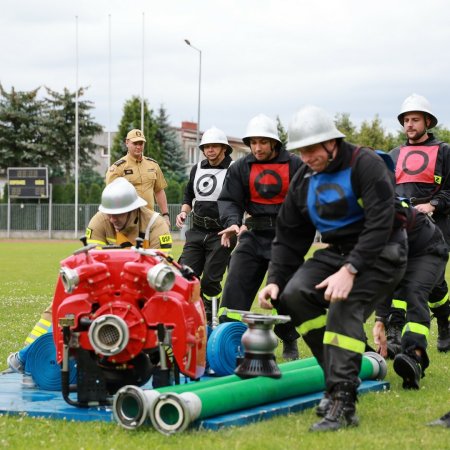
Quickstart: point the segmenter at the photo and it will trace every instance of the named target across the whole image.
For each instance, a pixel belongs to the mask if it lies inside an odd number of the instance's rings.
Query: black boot
[[[356,386],[351,383],[343,382],[345,383],[340,383],[335,386],[331,395],[331,404],[324,418],[313,425],[310,429],[310,431],[335,431],[339,429],[351,426],[358,426],[359,421],[356,415],[356,406],[355,406],[357,395]]]
[[[282,341],[283,345],[283,349],[282,356],[284,360],[296,360],[300,359],[299,354],[297,343],[297,339],[296,339],[292,341]]]
[[[387,342],[387,350],[389,359],[394,359],[396,355],[401,352],[401,341],[402,327],[398,325],[394,324],[389,324],[387,330],[386,334]]]
[[[327,392],[325,392],[323,397],[320,401],[318,405],[316,407],[315,412],[318,417],[325,417],[332,403],[331,395]]]
[[[395,371],[403,380],[403,389],[419,389],[420,385],[420,380],[423,375],[420,358],[412,352],[407,354],[405,353],[401,353],[396,356],[394,360],[393,367]]]
[[[444,415],[440,418],[436,420],[429,423],[428,425],[433,426],[441,426],[445,427],[450,428],[450,411]]]
[[[443,318],[439,317],[438,319],[437,317],[438,332],[437,347],[438,351],[442,352],[446,352],[450,350],[450,326],[449,322],[448,317]]]

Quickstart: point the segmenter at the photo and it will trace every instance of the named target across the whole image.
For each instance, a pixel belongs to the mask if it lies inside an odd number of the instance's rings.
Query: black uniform
[[[228,171],[223,188],[218,201],[220,216],[225,228],[235,224],[241,226],[243,222],[244,212],[249,216],[245,222],[249,230],[245,232],[240,236],[238,245],[231,258],[227,279],[224,287],[221,308],[219,312],[221,321],[227,320],[222,314],[224,307],[242,310],[250,310],[255,296],[265,276],[271,255],[271,243],[275,234],[275,224],[277,215],[288,190],[289,184],[294,174],[302,164],[299,157],[282,149],[271,161],[259,161],[251,154],[245,156],[234,163]],[[229,314],[229,318],[239,318]]]
[[[207,297],[218,296],[222,289],[220,284],[229,261],[230,255],[236,243],[236,238],[230,248],[222,247],[221,238],[217,233],[223,229],[219,216],[219,212],[217,204],[217,199],[221,190],[226,173],[232,161],[229,155],[217,166],[211,166],[207,159],[192,167],[189,180],[184,193],[183,204],[187,204],[193,208],[192,228],[186,232],[186,241],[180,259],[180,263],[190,266],[199,278],[203,274],[201,281],[202,296]]]
[[[389,153],[396,166],[396,192],[399,197],[406,198],[414,205],[429,202],[433,200],[437,201],[433,215],[433,219],[442,232],[447,243],[450,244],[450,146],[436,139],[432,133],[428,133],[428,140],[419,144],[408,144],[395,148]],[[428,299],[429,305],[433,313],[438,319],[442,318],[444,322],[444,328],[448,326],[448,317],[450,313],[450,305],[448,297],[448,288],[445,279],[445,273],[441,273],[434,288],[431,292]],[[403,327],[405,321],[404,314],[406,307],[405,302],[394,301],[390,324]]]
[[[406,321],[401,338],[401,352],[415,359],[421,365],[422,377],[430,362],[426,352],[430,325],[430,313],[427,302],[429,295],[435,284],[437,278],[444,272],[448,258],[448,250],[441,231],[426,215],[417,211],[413,208],[407,207],[408,223],[407,229],[408,239],[408,260],[405,273],[394,293],[394,301],[400,301],[406,303]],[[389,316],[390,298],[385,302],[381,302],[376,309],[376,318],[385,321]],[[415,350],[420,348],[422,356],[418,357]]]
[[[391,293],[403,275],[407,255],[406,232],[394,224],[394,189],[385,165],[381,158],[369,149],[359,148],[340,140],[336,157],[322,173],[314,173],[305,165],[293,179],[278,218],[267,282],[277,284],[282,291],[277,308],[280,314],[289,314],[323,369],[325,374],[327,391],[331,392],[337,384],[348,383],[356,389],[359,383],[358,375],[366,345],[363,323],[375,309],[376,303]],[[358,270],[352,289],[346,301],[329,302],[324,299],[324,290],[315,289],[316,285],[339,270],[346,263],[350,263]],[[317,250],[305,263],[304,258],[314,239],[316,228],[321,232],[323,242],[330,244],[327,248]]]

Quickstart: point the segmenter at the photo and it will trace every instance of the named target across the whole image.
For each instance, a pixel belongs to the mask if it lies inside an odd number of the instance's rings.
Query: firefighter
[[[127,135],[125,142],[128,151],[126,155],[111,165],[106,174],[106,184],[110,183],[118,177],[124,177],[135,187],[139,195],[147,202],[147,206],[150,210],[154,210],[155,197],[162,215],[170,225],[170,218],[165,190],[167,183],[157,161],[144,155],[144,151],[146,140],[142,131],[138,129],[132,129]]]
[[[449,145],[435,138],[428,130],[437,126],[438,120],[432,112],[431,105],[425,97],[413,93],[403,102],[398,119],[404,129],[407,139],[406,143],[392,150],[390,154],[395,163],[396,189],[397,195],[408,200],[420,212],[431,215],[436,224],[441,230],[448,245],[450,245],[450,151]],[[434,288],[431,292],[428,299],[430,310],[437,319],[438,330],[437,349],[442,352],[450,351],[450,330],[449,319],[450,309],[448,288],[445,279],[445,273],[441,273]],[[392,357],[400,348],[400,337],[405,321],[405,314],[406,304],[405,299],[394,299],[390,319],[388,323],[388,348]]]
[[[233,162],[231,158],[232,149],[224,132],[216,127],[212,127],[203,134],[199,147],[206,158],[191,168],[189,180],[184,192],[184,197],[180,212],[176,219],[176,224],[180,229],[184,225],[188,215],[192,212],[192,228],[186,232],[186,241],[179,262],[192,268],[197,277],[201,279],[201,291],[208,322],[212,322],[212,298],[219,302],[219,296],[222,290],[221,283],[225,271],[229,261],[230,255],[236,244],[237,238],[233,235],[230,247],[221,246],[221,238],[217,233],[223,229],[220,219],[217,201],[228,169]]]
[[[403,201],[397,202],[407,217],[408,251],[408,260],[405,273],[394,293],[394,299],[404,299],[407,305],[406,314],[406,323],[402,331],[400,352],[395,356],[393,367],[395,371],[403,380],[403,389],[419,389],[421,378],[425,376],[425,371],[429,364],[429,358],[427,353],[428,339],[430,327],[430,312],[427,301],[430,293],[434,286],[437,276],[444,272],[448,259],[448,250],[441,231],[434,223],[427,214],[423,214]],[[374,341],[377,346],[377,351],[384,357],[388,356],[387,342],[385,334],[385,326],[387,321],[391,299],[389,298],[382,302],[376,307],[376,320],[373,330]],[[388,154],[381,152],[380,154],[393,172],[394,168],[394,163]]]
[[[144,239],[143,248],[158,248],[169,252],[173,244],[167,223],[159,214],[146,208],[147,201],[138,196],[136,190],[132,184],[124,178],[119,178],[106,186],[102,194],[102,199],[99,211],[92,218],[88,225],[86,232],[87,242],[101,246],[112,245],[127,247],[134,245],[137,237]]]
[[[143,198],[139,197],[133,185],[124,178],[119,178],[108,185],[103,189],[101,204],[97,213],[93,217],[89,223],[86,232],[87,243],[102,246],[115,245],[123,248],[135,245],[137,237],[143,238],[143,248],[155,248],[170,252],[172,245],[172,240],[167,223],[158,213],[150,211],[145,207],[147,203]],[[25,340],[25,346],[22,350],[10,354],[7,359],[7,364],[12,371],[23,374],[28,346],[40,336],[52,330],[52,304],[43,312],[41,317]]]
[[[225,314],[225,309],[249,310],[265,276],[269,264],[271,243],[275,234],[275,226],[276,218],[288,189],[289,183],[301,164],[300,158],[283,149],[278,133],[276,123],[266,115],[260,114],[250,120],[243,141],[251,149],[251,153],[238,160],[229,169],[218,202],[220,217],[225,229],[219,233],[223,246],[230,248],[233,244],[233,239],[238,236],[239,242],[231,257],[227,278],[224,286],[219,317],[220,322],[240,319],[240,315],[233,313]],[[293,328],[290,334],[285,336],[283,342],[283,359],[295,359],[299,357],[297,345],[298,334]],[[246,214],[245,223],[242,221]]]
[[[279,214],[266,287],[258,294],[261,308],[272,309],[274,300],[279,314],[288,314],[323,369],[325,374],[326,394],[331,403],[324,417],[311,427],[311,431],[328,431],[358,424],[355,407],[362,357],[366,344],[363,324],[374,310],[377,302],[391,294],[404,272],[407,254],[406,234],[404,229],[394,223],[394,187],[385,164],[372,150],[347,143],[329,115],[320,108],[308,105],[295,114],[288,130],[288,150],[298,150],[305,165],[295,175]],[[325,248],[316,250],[313,256],[305,261],[305,256],[314,240],[316,229],[321,233],[322,242],[330,244]]]

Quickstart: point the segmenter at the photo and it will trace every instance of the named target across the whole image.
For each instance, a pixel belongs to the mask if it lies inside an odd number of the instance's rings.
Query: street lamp
[[[201,88],[201,69],[202,53],[200,49],[192,45],[188,39],[184,39],[185,43],[189,46],[195,50],[199,52],[199,76],[198,97],[198,107],[197,128],[197,133],[196,140],[197,148],[198,148],[200,141],[199,137],[200,133],[200,110]]]

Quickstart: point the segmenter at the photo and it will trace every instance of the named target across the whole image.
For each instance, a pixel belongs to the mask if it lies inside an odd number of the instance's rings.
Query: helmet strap
[[[332,149],[327,148],[327,147],[323,141],[321,144],[321,145],[324,150],[325,150],[328,155],[328,163],[331,163],[334,159],[333,153],[336,147],[334,145]],[[336,142],[335,143],[336,145]]]

